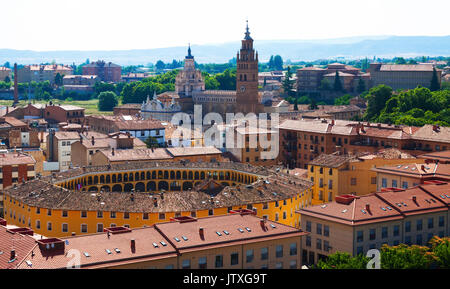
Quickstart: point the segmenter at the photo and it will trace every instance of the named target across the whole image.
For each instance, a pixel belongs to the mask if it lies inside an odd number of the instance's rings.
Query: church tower
[[[247,20],[247,24],[245,36],[242,42],[242,46],[240,50],[237,54],[236,88],[236,100],[237,112],[248,113],[252,112],[254,113],[258,113],[262,111],[258,95],[258,53],[253,48],[253,40],[250,36]]]

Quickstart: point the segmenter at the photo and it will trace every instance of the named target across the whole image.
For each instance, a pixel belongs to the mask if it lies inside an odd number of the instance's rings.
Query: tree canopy
[[[110,91],[104,91],[106,92],[101,92],[98,97],[99,98],[98,107],[99,111],[112,111],[115,106],[117,106],[118,102],[118,100],[117,96],[114,92]]]

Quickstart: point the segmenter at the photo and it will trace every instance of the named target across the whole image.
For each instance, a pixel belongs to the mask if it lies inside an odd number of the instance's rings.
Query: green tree
[[[450,237],[438,238],[440,237],[434,236],[430,241],[431,246],[431,250],[438,265],[440,269],[450,269]]]
[[[285,78],[282,84],[283,89],[286,95],[291,96],[292,96],[293,92],[293,82],[291,79],[292,75],[290,67],[288,66],[286,74],[285,73]]]
[[[236,70],[234,69],[227,69],[222,73],[216,74],[215,77],[219,84],[219,89],[222,90],[235,90],[236,88]]]
[[[298,111],[298,97],[296,97],[294,103],[294,111]]]
[[[9,76],[6,76],[4,80],[4,82],[9,83],[11,82],[11,80]]]
[[[282,70],[283,68],[283,61],[281,56],[280,55],[276,55],[273,59],[273,68],[276,70]]]
[[[428,252],[429,248],[425,246],[420,246],[416,245],[408,246],[404,244],[399,244],[401,245],[390,247],[392,246],[383,245],[381,249],[381,269],[425,269],[429,268],[433,261],[432,255]]]
[[[343,89],[342,85],[338,71],[336,71],[335,76],[334,84],[333,86],[333,90],[337,92],[343,91]]]
[[[337,252],[332,254],[331,254],[325,259],[319,260],[317,264],[314,268],[321,269],[366,269],[369,259],[361,254],[357,255],[356,257],[352,257],[349,253],[343,252]]]
[[[161,147],[161,146],[158,141],[154,136],[150,136],[144,141],[148,148],[156,148]]]
[[[395,65],[396,64],[406,64],[406,60],[402,57],[398,57],[394,58]]]
[[[114,92],[110,91],[104,91],[106,92],[101,92],[98,97],[99,98],[98,107],[99,111],[112,111],[115,106],[117,106],[118,102],[118,100],[117,96]]]
[[[322,79],[320,84],[319,89],[325,91],[330,91],[332,89],[331,84],[328,79],[324,78],[325,79]]]
[[[158,60],[155,66],[157,70],[163,70],[165,67],[165,65],[163,61],[159,60]]]
[[[433,68],[433,72],[430,86],[430,90],[432,91],[436,91],[440,89],[440,84],[438,79],[437,72],[435,68]]]
[[[366,90],[366,86],[364,80],[361,78],[359,78],[357,88],[357,92],[361,94],[363,92]]]
[[[63,85],[63,75],[62,77],[60,73],[57,73],[55,76],[54,82],[57,87],[58,85],[58,87]]]
[[[318,106],[315,99],[313,97],[309,106],[310,111],[311,110],[314,110],[318,108]]]
[[[94,89],[96,97],[97,95],[98,97],[101,92],[106,92],[110,91],[111,92],[115,92],[116,90],[115,85],[111,83],[101,82],[97,82],[94,85]]]
[[[340,97],[335,99],[334,101],[334,105],[349,105],[350,103],[350,99],[353,97],[349,94],[346,94]]]
[[[386,102],[392,97],[392,88],[388,86],[384,85],[379,85],[374,87],[369,90],[369,94],[366,97],[368,104],[367,109],[365,113],[364,118],[371,121],[378,117],[378,116],[385,106]]]

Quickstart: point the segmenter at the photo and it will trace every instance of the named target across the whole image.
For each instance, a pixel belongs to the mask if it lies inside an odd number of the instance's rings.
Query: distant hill
[[[450,56],[450,35],[448,36],[390,36],[358,37],[316,40],[255,40],[255,47],[259,53],[259,61],[267,61],[271,55],[280,54],[284,60],[289,59],[293,61],[306,60],[329,59],[340,57],[348,58],[377,57],[388,57],[401,56],[405,57],[426,56]],[[154,63],[160,59],[167,62],[174,60],[182,60],[186,54],[186,47],[168,47],[166,48],[130,50],[98,51],[37,51],[0,49],[0,64],[6,62],[24,64],[50,62],[54,60],[58,63],[70,64],[74,63],[79,64],[89,58],[91,61],[101,59],[123,65],[132,65]],[[192,52],[197,62],[202,63],[225,63],[235,56],[240,47],[240,41],[212,45],[192,45]]]

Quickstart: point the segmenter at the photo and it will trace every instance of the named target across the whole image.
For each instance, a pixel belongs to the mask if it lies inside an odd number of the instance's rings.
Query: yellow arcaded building
[[[283,174],[279,169],[272,169],[237,163],[140,162],[139,163],[80,168],[36,179],[4,190],[5,218],[9,224],[31,228],[38,234],[51,237],[56,237],[103,232],[104,228],[119,226],[134,228],[148,226],[182,216],[189,216],[197,218],[226,214],[233,210],[246,209],[254,210],[257,216],[295,227],[299,226],[299,216],[294,212],[310,204],[312,183],[305,179]]]
[[[322,154],[308,164],[308,179],[314,183],[312,189],[312,205],[321,204],[334,201],[336,196],[344,194],[353,194],[359,196],[366,195],[377,191],[377,179],[376,172],[372,170],[373,168],[387,166],[409,163],[424,162],[408,154],[402,152],[396,149],[388,149],[374,153],[361,153],[357,155]]]

